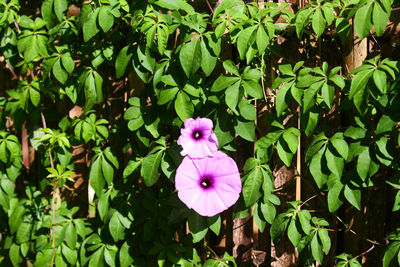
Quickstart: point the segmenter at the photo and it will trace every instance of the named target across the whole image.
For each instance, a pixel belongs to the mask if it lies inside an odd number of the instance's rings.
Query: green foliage
[[[398,145],[400,141],[397,126],[400,121],[399,64],[385,57],[370,58],[348,75],[342,75],[342,67],[325,62],[307,60],[289,64],[278,44],[282,38],[298,38],[306,50],[310,40],[339,39],[346,45],[353,20],[355,32],[360,39],[367,37],[373,28],[377,36],[384,34],[394,0],[314,1],[294,13],[286,3],[227,0],[221,2],[211,14],[201,13],[186,0],[131,1],[121,0],[86,1],[60,0],[45,0],[31,8],[19,0],[0,0],[0,59],[18,81],[8,83],[0,99],[0,265],[73,266],[237,266],[231,255],[213,255],[203,263],[194,244],[202,241],[208,255],[212,251],[205,242],[207,235],[222,235],[222,216],[203,217],[188,209],[178,198],[174,186],[175,173],[182,159],[177,141],[184,120],[193,117],[208,117],[213,120],[220,149],[241,159],[242,193],[234,209],[234,219],[251,215],[262,233],[270,223],[270,235],[275,243],[286,235],[299,253],[299,265],[327,264],[324,260],[331,251],[331,233],[334,218],[344,224],[335,212],[344,204],[363,211],[362,196],[365,190],[374,186],[374,178],[385,168],[393,177],[379,177],[396,190],[400,190]],[[281,202],[274,184],[274,168],[280,164],[294,169],[297,154],[305,164],[298,175],[317,191],[318,207],[332,214],[331,218],[319,218],[307,201]],[[399,230],[388,236],[389,243],[383,256],[383,266],[395,265],[400,254]],[[338,111],[352,118],[338,130],[329,126],[331,114]],[[336,266],[361,266],[357,258],[345,253],[335,257]],[[254,155],[245,154],[239,145],[244,142],[255,148]],[[400,210],[400,191],[394,197],[392,212]],[[76,188],[82,180],[89,188],[88,197]],[[271,105],[269,110],[260,109],[260,103]],[[29,169],[29,154],[36,159]],[[26,146],[26,140],[35,149],[34,154]],[[78,160],[80,150],[84,154],[84,162]],[[271,68],[266,62],[281,62]],[[300,121],[299,125],[291,124],[293,118]],[[60,190],[64,198],[56,199]],[[230,59],[225,50],[233,51]]]

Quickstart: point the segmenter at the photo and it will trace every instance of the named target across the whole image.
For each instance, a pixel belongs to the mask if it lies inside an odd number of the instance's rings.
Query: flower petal
[[[192,208],[198,213],[203,216],[207,216],[211,217],[227,209],[230,206],[226,206],[224,203],[212,188],[211,190],[203,191],[202,193],[192,205]]]
[[[207,167],[207,171],[215,177],[222,176],[232,175],[235,174],[239,174],[239,171],[235,161],[224,153],[220,151],[216,151],[213,156],[213,160],[209,160]]]
[[[203,193],[203,190],[199,190],[199,188],[193,188],[191,189],[187,189],[178,191],[178,196],[180,200],[188,206],[188,208],[193,208],[194,205],[199,202],[200,197]]]
[[[189,188],[198,187],[199,185],[198,183],[200,175],[198,170],[194,163],[193,162],[189,157],[185,157],[182,161],[176,172],[175,181],[175,186],[177,190],[183,190]]]
[[[198,118],[196,119],[197,125],[197,129],[202,130],[211,130],[213,128],[213,124],[212,120],[211,120],[207,118]]]
[[[213,156],[197,159],[186,156],[177,170],[175,180],[175,184],[179,197],[189,208],[193,208],[196,212],[203,216],[213,216],[227,209],[234,204],[238,200],[241,190],[241,182],[239,172],[235,162],[227,155],[217,150]],[[200,180],[207,176],[212,177],[212,183],[210,188],[205,189],[200,186]]]
[[[178,144],[182,146],[183,150],[181,151],[181,155],[184,156],[188,155],[192,158],[201,158],[213,155],[218,149],[218,143],[216,135],[212,131],[213,123],[210,119],[206,118],[200,118],[194,119],[190,118],[185,120],[184,124],[185,128],[181,130],[181,134],[178,140]],[[201,132],[201,138],[196,140],[193,136],[194,131],[198,131]]]

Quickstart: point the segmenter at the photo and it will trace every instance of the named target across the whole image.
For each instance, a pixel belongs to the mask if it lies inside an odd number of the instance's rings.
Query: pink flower
[[[184,156],[188,155],[192,158],[200,158],[208,156],[212,156],[218,149],[218,143],[216,135],[212,131],[213,123],[210,119],[206,118],[199,118],[195,119],[189,118],[184,121],[185,128],[181,130],[181,134],[178,139],[177,143],[182,146],[183,150],[181,151],[181,155]]]
[[[175,178],[175,186],[178,191],[178,196],[188,207],[193,209],[202,216],[207,216],[211,217],[227,209],[231,206],[238,200],[241,189],[241,181],[239,172],[236,164],[233,159],[218,150],[212,157],[207,157],[199,159],[194,159],[186,156],[177,170]]]

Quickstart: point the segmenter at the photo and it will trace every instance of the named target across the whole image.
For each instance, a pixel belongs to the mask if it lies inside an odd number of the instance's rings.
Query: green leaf
[[[301,37],[304,30],[308,24],[311,16],[310,16],[313,11],[312,7],[307,9],[303,9],[296,13],[296,19],[295,23],[297,36],[300,38]]]
[[[339,75],[335,75],[330,77],[329,78],[330,82],[331,81],[338,86],[338,87],[343,89],[345,85],[345,81],[343,77]]]
[[[105,220],[104,219],[108,212],[109,208],[109,203],[110,191],[105,192],[107,193],[101,195],[99,198],[99,199],[97,207],[99,215],[101,219],[101,220]]]
[[[255,129],[254,122],[252,121],[245,121],[239,118],[238,117],[235,121],[234,128],[236,133],[244,139],[248,141],[253,142],[255,139]]]
[[[291,99],[291,94],[288,94],[289,91],[294,83],[294,81],[292,81],[290,82],[285,84],[280,87],[276,95],[276,107],[277,115],[279,118],[286,109],[287,109]]]
[[[276,148],[278,153],[279,158],[282,160],[285,165],[289,167],[291,165],[292,157],[293,159],[293,154],[290,149],[289,146],[286,141],[283,137],[282,137],[278,139],[278,140]]]
[[[197,38],[185,44],[184,44],[180,52],[179,57],[181,64],[182,67],[187,77],[189,77],[199,69],[201,65],[202,57],[201,49],[200,44],[200,38]]]
[[[239,108],[240,114],[244,119],[249,120],[256,120],[257,118],[256,109],[254,105],[245,100],[243,100],[239,102]]]
[[[201,58],[202,56],[201,63],[201,67],[204,72],[205,72],[206,76],[208,76],[211,74],[215,67],[217,62],[217,57],[213,55],[212,55],[207,47],[205,39],[203,38],[200,43],[201,51]]]
[[[249,43],[251,35],[252,35],[255,30],[257,26],[250,26],[239,32],[237,40],[237,47],[239,54],[241,60],[243,60],[246,54],[248,48],[251,44]]]
[[[32,224],[24,222],[22,222],[19,226],[17,230],[16,238],[17,242],[21,244],[22,243],[28,242],[30,238],[31,232]]]
[[[346,198],[353,206],[359,210],[361,210],[361,191],[358,189],[352,189],[347,185],[346,184],[344,191],[344,195]]]
[[[13,234],[16,232],[23,219],[24,213],[25,215],[25,210],[24,206],[21,205],[14,209],[10,216],[8,221],[9,225],[10,233]]]
[[[264,52],[267,47],[269,43],[269,38],[263,26],[261,25],[260,25],[257,30],[256,42],[258,50],[259,55],[260,55]]]
[[[322,172],[322,161],[324,158],[325,147],[324,149],[319,150],[312,158],[309,166],[310,172],[314,179],[317,185],[320,190],[327,181],[328,177],[328,175]]]
[[[317,7],[314,14],[313,13],[312,22],[312,27],[317,36],[320,37],[325,30],[326,25],[326,21],[323,15],[321,8]]]
[[[65,84],[68,78],[68,73],[62,68],[61,63],[61,58],[54,63],[53,68],[53,72],[54,76],[60,83]]]
[[[307,210],[300,210],[299,215],[298,215],[301,226],[305,234],[308,235],[310,233],[311,229],[311,223],[310,225],[311,216],[310,212]]]
[[[160,174],[160,168],[161,160],[163,156],[165,150],[161,150],[153,154],[148,155],[143,159],[142,164],[141,171],[141,175],[144,180],[145,184],[149,187],[155,184],[159,178]]]
[[[109,185],[112,183],[114,175],[114,170],[112,166],[106,159],[103,155],[102,158],[101,163],[101,167],[103,174],[103,176],[108,185]]]
[[[124,74],[127,67],[132,58],[133,54],[129,51],[130,45],[128,45],[121,49],[121,50],[118,55],[115,63],[116,73],[116,77],[117,79],[121,78]]]
[[[273,204],[269,203],[271,202],[267,202],[265,203],[261,203],[261,211],[264,217],[268,223],[272,224],[274,220],[276,213],[276,209]]]
[[[40,101],[40,92],[35,88],[31,87],[29,90],[29,96],[31,101],[33,105],[37,107],[39,105]]]
[[[390,15],[390,11],[389,9],[387,13],[384,9],[384,8],[380,2],[381,1],[374,1],[373,11],[372,15],[372,19],[373,23],[377,36],[381,36],[383,33],[388,22]]]
[[[240,76],[239,71],[236,65],[235,64],[232,60],[225,60],[223,63],[223,65],[224,69],[230,73],[234,74],[234,75],[239,77]]]
[[[367,1],[364,5],[357,10],[354,19],[355,30],[358,36],[361,40],[365,38],[369,33],[372,27],[372,17],[373,5],[373,1]]]
[[[400,247],[400,242],[395,242],[390,244],[388,244],[390,245],[386,248],[383,259],[383,267],[389,267],[395,265],[397,264],[391,264],[392,262],[394,263],[395,261],[394,259],[397,254],[399,253]]]
[[[99,32],[99,28],[97,26],[97,18],[101,9],[98,8],[91,12],[90,12],[88,16],[84,22],[83,27],[83,31],[84,41],[87,42]]]
[[[131,247],[128,242],[129,241],[124,242],[124,243],[119,251],[119,255],[120,263],[121,267],[129,267],[134,261],[134,257],[133,259],[132,254],[130,251]]]
[[[323,255],[322,246],[320,243],[317,233],[315,233],[311,241],[311,251],[314,258],[320,264],[322,264],[323,259]]]
[[[41,7],[41,13],[44,20],[48,23],[47,25],[51,27],[54,24],[55,20],[55,15],[53,11],[53,0],[44,0]],[[5,16],[4,17],[5,19]]]
[[[77,235],[76,228],[75,228],[73,223],[71,221],[67,226],[65,234],[66,240],[67,245],[72,249],[74,249],[76,248],[77,240]]]
[[[293,246],[297,247],[299,244],[301,238],[301,234],[298,230],[296,224],[296,219],[292,219],[289,224],[287,233],[289,239],[293,245]]]
[[[187,119],[192,117],[194,112],[194,107],[191,101],[189,96],[185,93],[181,91],[178,91],[176,99],[174,103],[175,110],[180,119],[183,121]]]
[[[314,106],[308,112],[304,113],[302,111],[300,121],[302,129],[303,128],[305,128],[305,130],[304,131],[307,136],[310,136],[313,132],[315,128],[317,125],[320,113],[318,107]]]
[[[160,24],[157,28],[157,47],[160,54],[163,55],[165,52],[167,46],[169,34],[169,30],[167,26],[163,24]]]
[[[320,228],[318,231],[318,236],[321,241],[322,245],[323,246],[325,255],[328,255],[329,252],[331,247],[331,239],[330,239],[328,230],[325,228]]]
[[[349,137],[353,139],[359,139],[364,137],[366,133],[366,130],[363,129],[358,127],[351,126],[349,127],[348,127],[344,133],[345,138],[346,137]]]
[[[22,264],[23,259],[20,253],[20,246],[14,243],[12,243],[9,252],[9,256],[13,265],[15,266],[19,266],[21,262]]]
[[[326,149],[325,153],[325,157],[327,162],[327,166],[330,171],[338,177],[341,177],[344,167],[344,159],[334,154],[336,154],[332,146],[328,145],[328,149]]]
[[[260,206],[258,202],[255,205],[253,212],[253,218],[256,224],[260,231],[261,232],[263,232],[265,228],[266,224],[262,217],[262,213],[260,211]]]
[[[334,185],[332,186],[334,187],[329,188],[328,192],[328,196],[327,198],[329,211],[332,213],[336,211],[342,204],[343,203],[340,199],[339,197],[341,193],[344,186],[340,181],[339,178]]]
[[[335,93],[335,90],[333,86],[329,85],[327,84],[329,83],[324,83],[322,86],[321,91],[324,102],[325,102],[330,110],[332,107],[334,97]]]
[[[246,207],[251,207],[261,196],[261,190],[260,190],[264,179],[263,174],[261,167],[257,166],[251,171],[246,175],[243,177],[244,181],[243,187],[242,190],[243,197]]]
[[[150,72],[153,73],[153,72],[155,68],[155,60],[150,53],[150,50],[146,47],[142,45],[138,45],[137,48],[137,57],[140,65]],[[134,66],[135,68],[135,64],[134,62]]]
[[[64,13],[67,11],[68,7],[68,5],[67,0],[53,0],[54,6],[54,11],[56,15],[59,22],[63,21],[64,17],[65,17]]]
[[[73,71],[75,67],[75,64],[69,53],[62,55],[61,58],[62,65],[67,72],[71,74]]]
[[[103,267],[104,265],[104,259],[103,261],[104,255],[104,246],[102,246],[92,254],[90,258],[88,267]]]
[[[376,129],[375,133],[378,135],[383,133],[390,132],[394,129],[393,128],[397,125],[397,122],[393,121],[390,117],[390,116],[383,114],[378,123]]]
[[[342,157],[345,161],[347,159],[349,152],[349,148],[347,143],[345,140],[336,138],[332,138],[330,141],[333,146],[336,150]]]
[[[240,88],[240,82],[236,82],[236,83],[229,87],[227,89],[225,92],[225,101],[228,107],[234,111],[236,113],[237,113],[236,108],[237,105],[239,100],[240,94],[239,86]]]
[[[298,148],[299,140],[298,138],[300,134],[292,128],[290,128],[284,131],[282,136],[283,138],[286,142],[292,154],[296,153]]]
[[[369,171],[371,160],[369,150],[368,146],[367,148],[366,146],[358,156],[357,165],[356,170],[357,168],[357,172],[362,180],[364,181],[367,179]]]
[[[255,98],[259,99],[263,98],[263,92],[262,88],[259,83],[253,80],[242,81],[242,85],[246,93],[251,96]]]
[[[8,154],[6,150],[6,143],[8,142],[4,141],[0,144],[0,159],[3,163],[7,163],[8,161]]]
[[[77,250],[73,249],[71,249],[63,243],[62,244],[62,248],[61,246],[62,251],[62,255],[63,253],[65,259],[67,260],[69,264],[74,265],[76,264],[78,258],[78,254]]]
[[[183,89],[183,91],[184,91],[188,94],[195,97],[200,97],[202,93],[202,90],[200,88],[192,86],[193,85],[187,84],[186,84]]]
[[[220,215],[216,215],[213,217],[207,217],[207,222],[208,224],[210,229],[218,236],[220,234],[221,224],[221,217]]]
[[[310,87],[306,89],[304,93],[304,97],[303,102],[304,100],[303,113],[304,113],[308,112],[315,104],[316,100],[315,99],[316,94],[317,94],[325,82],[326,81],[322,81],[314,83],[310,86]]]
[[[396,212],[396,211],[400,210],[400,191],[397,191],[395,198],[394,204],[393,205],[392,212]]]
[[[328,26],[330,26],[333,22],[335,19],[335,15],[333,11],[333,9],[329,4],[329,2],[326,2],[323,6],[323,14],[326,19]]]
[[[124,170],[123,174],[123,178],[125,178],[132,174],[136,169],[140,166],[141,162],[140,160],[135,161],[131,160],[130,160]]]
[[[378,69],[373,72],[373,76],[374,82],[377,87],[382,94],[386,93],[386,84],[387,80],[386,73],[383,71]]]
[[[93,188],[95,191],[97,195],[101,195],[102,189],[104,188],[105,182],[104,178],[102,174],[101,165],[101,158],[99,157],[91,164],[90,168],[90,172],[89,174],[90,180],[90,184]]]
[[[357,93],[359,93],[359,91],[364,91],[368,81],[373,74],[374,69],[369,69],[358,72],[355,76],[354,76],[351,82],[350,92],[349,97],[350,99],[354,98]]]
[[[49,262],[51,262],[53,254],[53,249],[41,249],[36,255],[36,259],[35,266],[41,267],[42,266],[47,266]]]
[[[283,236],[288,226],[289,222],[289,221],[284,213],[280,213],[275,219],[271,226],[270,230],[270,234],[273,241],[275,243],[279,242],[279,241]]]
[[[124,239],[124,233],[125,229],[123,225],[120,221],[118,216],[119,212],[117,211],[115,211],[111,217],[109,224],[109,230],[112,237],[115,242],[119,241]]]
[[[241,78],[235,77],[229,77],[220,75],[216,80],[215,80],[210,90],[212,92],[218,92],[225,89],[229,87],[240,79]]]
[[[194,212],[191,212],[189,217],[188,220],[188,225],[191,233],[193,237],[193,242],[196,243],[202,240],[206,234],[208,230],[208,228],[207,217],[205,217],[201,216]]]
[[[114,23],[114,17],[111,13],[111,9],[110,6],[101,6],[100,9],[98,16],[98,23],[104,32],[108,32],[113,25]]]

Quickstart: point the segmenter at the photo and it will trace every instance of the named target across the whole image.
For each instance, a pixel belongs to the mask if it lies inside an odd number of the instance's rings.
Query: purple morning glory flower
[[[212,157],[208,157],[196,159],[186,156],[176,171],[175,182],[175,186],[178,191],[178,196],[188,207],[193,209],[202,216],[207,216],[211,217],[227,209],[231,206],[238,200],[241,189],[241,181],[239,172],[236,164],[232,158],[217,150]]]
[[[212,156],[218,149],[218,143],[217,138],[215,134],[212,130],[213,126],[213,122],[207,118],[199,118],[195,119],[191,118],[187,118],[184,122],[185,129],[181,129],[181,134],[178,139],[177,143],[182,146],[183,150],[181,152],[182,157],[187,155],[192,158],[200,158],[208,156]]]

